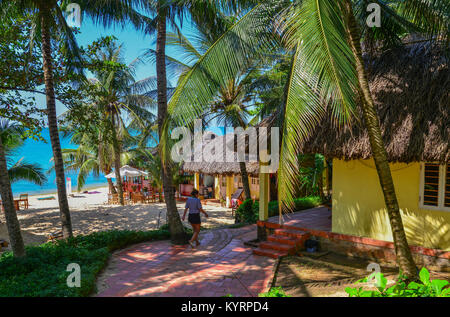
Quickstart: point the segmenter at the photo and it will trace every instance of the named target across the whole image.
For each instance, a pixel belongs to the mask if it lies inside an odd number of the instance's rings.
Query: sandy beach
[[[99,188],[89,189],[89,192],[98,192],[89,194],[85,193],[77,193],[68,198],[73,226],[74,235],[85,234],[98,231],[115,230],[146,230],[155,229],[166,223],[166,208],[165,203],[140,204],[121,206],[107,204],[108,186]],[[60,221],[57,194],[48,194],[29,196],[29,209],[25,210],[21,209],[17,212],[21,227],[24,240],[26,245],[39,244],[46,242],[49,234],[60,230]],[[231,209],[208,205],[204,205],[205,211],[209,214],[209,218],[202,217],[202,226],[206,228],[218,227],[235,223],[231,213]],[[9,241],[4,215],[0,213],[0,239]],[[179,202],[177,206],[181,216],[184,210],[184,204]],[[37,200],[39,198],[53,196],[55,200]],[[184,225],[189,226],[186,220]]]

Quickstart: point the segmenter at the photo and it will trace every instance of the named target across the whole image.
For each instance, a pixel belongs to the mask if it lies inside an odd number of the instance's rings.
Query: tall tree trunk
[[[248,176],[246,168],[246,163],[244,162],[239,162],[240,171],[242,179],[243,186],[244,192],[245,200],[250,199],[251,199],[251,194],[250,187],[248,179]]]
[[[2,205],[4,209],[5,219],[12,250],[15,257],[20,257],[25,256],[25,249],[23,239],[21,234],[20,225],[17,216],[14,204],[14,200],[8,173],[4,149],[1,138],[0,139],[0,192],[2,201]]]
[[[111,178],[108,178],[107,180],[109,188],[111,194],[116,194],[117,192],[115,188]]]
[[[121,154],[119,142],[117,136],[115,120],[115,115],[112,111],[111,116],[111,122],[112,128],[111,126],[112,138],[113,145],[114,159],[114,163],[115,171],[117,186],[117,190],[119,198],[119,202],[122,206],[124,205],[123,188],[120,172],[121,164],[121,160],[120,158]]]
[[[158,19],[157,32],[156,55],[157,82],[158,104],[158,128],[160,144],[163,131],[163,125],[167,117],[167,89],[166,66],[166,56],[165,52],[166,38],[166,14],[165,9],[158,8]],[[167,214],[172,243],[177,244],[183,244],[187,243],[187,237],[177,209],[175,197],[174,193],[172,171],[169,163],[164,160],[162,150],[160,147],[159,152],[161,158],[163,186],[164,194],[167,210]]]
[[[349,42],[355,58],[357,75],[362,97],[363,97],[362,107],[364,120],[368,131],[371,148],[386,206],[392,230],[395,250],[397,258],[397,262],[401,271],[410,279],[418,279],[417,269],[410,250],[406,237],[397,199],[390,169],[380,127],[379,120],[371,94],[368,83],[367,75],[362,57],[362,52],[360,42],[360,35],[356,21],[353,12],[351,1],[345,0],[343,10],[345,15],[347,32],[349,37]]]
[[[43,68],[46,94],[47,111],[50,137],[52,146],[55,170],[59,206],[63,237],[66,238],[73,236],[71,219],[67,196],[63,161],[60,143],[57,123],[55,99],[53,72],[51,49],[50,24],[51,14],[50,10],[43,2],[40,11],[42,45]]]

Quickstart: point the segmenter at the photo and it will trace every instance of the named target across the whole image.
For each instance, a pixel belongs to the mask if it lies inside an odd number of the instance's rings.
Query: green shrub
[[[249,200],[246,200],[237,208],[236,213],[236,217],[239,222],[251,223],[255,223],[257,221],[258,217],[258,211],[259,207],[255,206],[256,205],[253,201],[252,199],[247,199]]]
[[[66,296],[70,297],[79,296],[89,296],[95,289],[95,283],[96,277],[100,271],[105,266],[112,251],[123,248],[129,245],[146,241],[168,239],[170,234],[167,230],[155,230],[146,232],[126,231],[116,231],[98,232],[83,236],[79,236],[65,240],[61,240],[54,243],[46,243],[39,246],[27,247],[27,256],[23,258],[14,258],[11,252],[6,252],[0,256],[0,297],[25,296]],[[81,287],[69,288],[65,282],[70,272],[66,271],[67,265],[71,263],[78,263],[81,268]]]
[[[309,197],[295,198],[294,200],[295,206],[294,210],[299,211],[312,208],[319,206],[322,202],[319,196],[307,196]],[[275,216],[279,214],[278,205],[278,201],[270,201],[269,204],[268,209],[269,217]]]
[[[238,221],[248,223],[254,223],[258,220],[259,210],[259,202],[254,202],[250,199],[245,201],[240,205],[236,211],[236,216]],[[295,205],[295,211],[299,211],[319,206],[322,202],[319,196],[310,196],[308,197],[298,198],[294,199]],[[269,217],[276,216],[279,214],[278,205],[278,201],[270,201],[268,205],[268,213]]]
[[[292,297],[288,295],[283,291],[282,287],[273,287],[267,292],[258,294],[258,297]],[[227,294],[223,296],[221,297],[235,297],[231,294]]]
[[[285,293],[282,288],[283,287],[272,287],[268,292],[259,294],[258,297],[291,297]]]
[[[346,287],[345,291],[349,294],[350,297],[450,297],[450,291],[449,282],[445,280],[430,280],[430,276],[429,272],[426,268],[422,268],[419,274],[420,282],[411,282],[407,284],[401,275],[392,287],[387,287],[387,279],[379,272],[373,273],[366,278],[362,279],[357,283],[365,283],[372,280],[375,281],[376,290],[365,290],[361,287],[357,288]]]

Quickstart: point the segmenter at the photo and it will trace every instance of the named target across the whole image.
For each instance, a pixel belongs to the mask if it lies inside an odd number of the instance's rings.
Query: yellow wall
[[[213,198],[217,199],[220,199],[221,195],[220,194],[220,180],[219,176],[215,175],[217,176],[214,176],[214,189],[215,197]]]
[[[238,177],[240,176],[239,174],[235,174],[235,175],[230,176],[221,175],[218,179],[219,190],[216,190],[217,193],[220,193],[221,196],[228,200],[231,200],[231,196],[239,187]],[[257,184],[251,184],[251,177],[249,177],[249,181],[251,194],[252,198],[258,200],[260,195],[259,190],[259,185]],[[226,182],[225,183],[229,186],[223,186],[223,182],[221,181],[226,178]]]
[[[357,160],[345,161],[333,159],[333,183],[332,232],[368,237],[381,240],[392,241],[392,233],[376,171],[372,160]],[[395,163],[391,165],[391,169],[408,241],[412,245],[417,245],[431,248],[435,248],[450,251],[450,212],[429,210],[419,208],[420,176],[420,163]]]

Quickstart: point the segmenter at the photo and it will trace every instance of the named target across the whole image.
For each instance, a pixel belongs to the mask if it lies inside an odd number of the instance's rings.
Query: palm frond
[[[272,46],[273,37],[269,36],[268,30],[272,18],[269,5],[263,4],[259,4],[245,15],[216,41],[197,62],[179,83],[177,88],[169,103],[169,113],[178,124],[186,125],[194,119],[201,116],[221,87],[225,86],[228,80],[235,77],[238,72],[246,68],[249,64],[251,59],[257,56],[261,47],[265,47]]]
[[[443,0],[406,0],[402,1],[397,1],[396,6],[399,13],[422,29],[422,31],[432,37],[440,35],[448,39],[450,32],[450,2]]]
[[[306,138],[323,116],[327,107],[331,107],[337,127],[349,121],[355,111],[355,96],[357,92],[357,81],[352,53],[346,41],[346,35],[338,4],[332,0],[305,0],[300,7],[295,7],[293,11],[289,12],[286,19],[287,25],[285,36],[288,44],[296,48],[288,85],[284,117],[283,138],[280,155],[279,180],[279,189],[280,207],[288,211],[292,206],[297,183],[298,165],[298,152],[299,144]]]
[[[42,168],[38,165],[25,162],[21,159],[8,169],[8,175],[11,182],[12,183],[22,180],[28,181],[40,186],[47,182],[47,178],[44,173]]]

